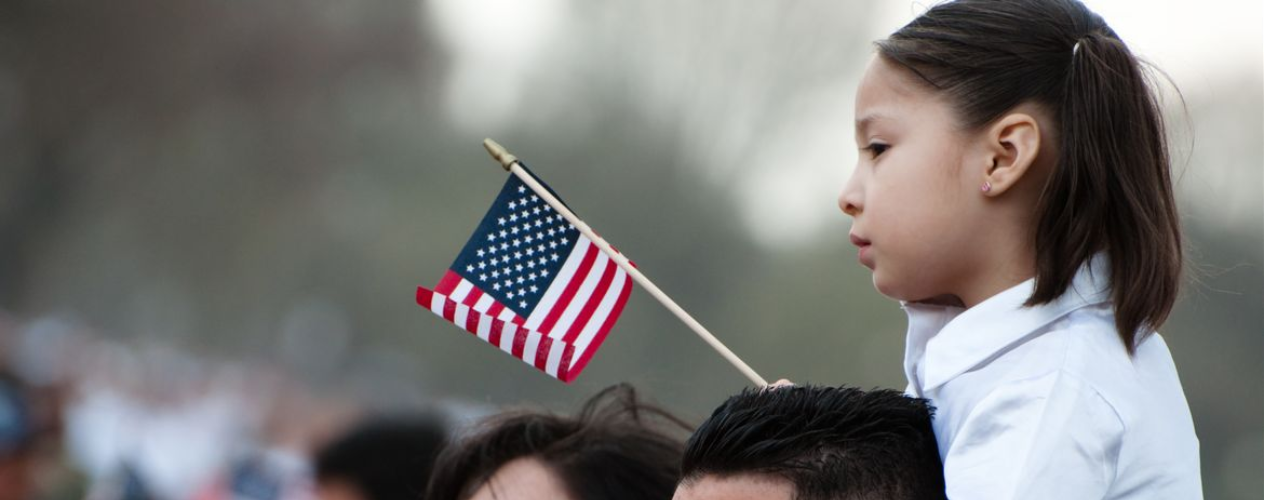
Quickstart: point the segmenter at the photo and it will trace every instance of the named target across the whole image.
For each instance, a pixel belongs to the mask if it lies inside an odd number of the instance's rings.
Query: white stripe
[[[450,296],[452,300],[458,303],[463,302],[473,288],[473,284],[463,278],[462,278]]]
[[[515,336],[518,328],[516,324],[506,322],[502,330],[500,341],[500,348],[507,353],[512,354],[512,349]]]
[[[566,308],[564,313],[560,316],[552,331],[557,333],[557,337],[564,336],[581,311],[590,300],[600,300],[592,296],[607,265],[616,265],[603,253],[598,256],[591,269],[581,286]]]
[[[492,299],[490,295],[484,293],[474,305],[474,310],[480,313],[486,313],[494,303],[494,299]]]
[[[459,327],[468,331],[467,325],[469,308],[458,304],[454,313],[454,323]]]
[[[477,332],[478,338],[488,341],[490,337],[491,326],[493,321],[491,317],[479,315],[479,319],[480,319]]]
[[[432,293],[432,298],[430,308],[434,313],[443,318],[443,309],[445,302],[445,297],[437,293]]]
[[[607,292],[594,312],[589,322],[583,329],[574,342],[576,360],[588,346],[608,317],[616,304],[628,278],[627,274],[620,269],[616,274]]]
[[[542,336],[536,332],[532,331],[527,334],[525,342],[522,359],[527,364],[534,366],[534,362],[539,345],[542,339]]]
[[[506,307],[497,315],[497,319],[498,319],[507,323],[511,323],[516,316],[516,315],[513,311]]]
[[[554,339],[549,355],[546,367],[546,373],[554,377],[558,377],[558,370],[561,362],[561,358],[565,350],[566,343],[558,339]]]
[[[537,330],[564,291],[579,267],[591,243],[587,238],[582,236],[577,239],[576,245],[557,275],[546,291],[530,316],[526,320],[525,325],[533,330]],[[550,334],[553,332],[541,332]]]

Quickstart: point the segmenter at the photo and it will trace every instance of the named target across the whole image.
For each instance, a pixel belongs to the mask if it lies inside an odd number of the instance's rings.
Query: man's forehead
[[[794,487],[790,482],[784,479],[764,474],[737,474],[725,476],[704,475],[694,480],[683,482],[677,487],[674,500],[792,500],[794,496]]]

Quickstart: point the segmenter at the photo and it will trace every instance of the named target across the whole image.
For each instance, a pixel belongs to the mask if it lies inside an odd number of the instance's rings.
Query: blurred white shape
[[[459,126],[471,132],[491,133],[512,121],[520,103],[524,73],[536,61],[541,50],[554,34],[566,11],[566,0],[438,0],[427,2],[428,13],[436,31],[453,56],[453,66],[448,76],[445,103],[450,118]]]

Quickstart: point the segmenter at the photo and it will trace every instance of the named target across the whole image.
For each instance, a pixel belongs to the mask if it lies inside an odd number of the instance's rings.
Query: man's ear
[[[985,138],[984,151],[991,163],[982,180],[984,187],[983,191],[986,196],[998,196],[1012,188],[1034,166],[1041,143],[1039,123],[1032,115],[1017,112],[1003,116],[988,127]]]

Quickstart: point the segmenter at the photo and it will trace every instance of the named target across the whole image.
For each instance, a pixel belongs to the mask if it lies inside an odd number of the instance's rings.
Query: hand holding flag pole
[[[753,383],[759,386],[767,386],[767,382],[696,320],[685,311],[638,270],[630,261],[596,233],[529,173],[520,163],[517,158],[491,139],[485,139],[484,146],[493,157],[507,170],[518,178],[537,195],[585,236],[602,252],[700,337],[735,367]]]

